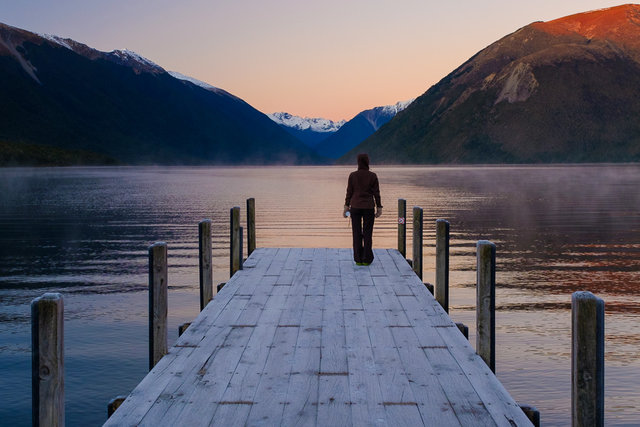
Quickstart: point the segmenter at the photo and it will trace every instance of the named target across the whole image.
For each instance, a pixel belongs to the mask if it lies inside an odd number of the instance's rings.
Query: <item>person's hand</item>
[[[350,206],[345,205],[343,211],[343,216],[344,218],[348,217],[349,207]]]
[[[376,214],[375,212],[375,217],[378,218],[382,215],[382,207],[377,207]]]

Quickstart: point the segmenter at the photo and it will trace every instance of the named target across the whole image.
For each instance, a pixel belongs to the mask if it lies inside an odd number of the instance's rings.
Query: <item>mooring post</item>
[[[572,296],[572,423],[573,427],[592,426],[604,426],[604,301],[589,292],[575,292]]]
[[[168,296],[167,253],[167,244],[163,242],[157,242],[149,247],[149,369],[151,370],[160,359],[167,353],[168,349],[167,339],[168,335],[167,318]]]
[[[456,326],[463,335],[468,341],[469,337],[469,328],[463,323],[455,323]]]
[[[256,248],[256,240],[255,217],[255,198],[250,198],[246,200],[247,206],[247,257],[249,257]]]
[[[185,322],[178,327],[178,336],[180,337],[188,328],[191,324],[191,322]]]
[[[448,313],[449,303],[449,244],[450,226],[449,222],[443,219],[438,219],[436,222],[436,272],[435,297],[443,309]]]
[[[232,277],[240,268],[241,257],[239,233],[240,223],[240,207],[233,207],[230,211],[230,277]]]
[[[417,274],[420,279],[422,278],[423,241],[423,210],[421,207],[413,206],[413,260],[412,265],[413,271]]]
[[[540,427],[541,423],[540,418],[540,413],[538,409],[534,406],[527,404],[519,404],[519,406],[524,413],[531,422],[534,427]]]
[[[406,199],[398,199],[398,251],[406,258]]]
[[[204,309],[208,303],[212,300],[214,295],[213,284],[212,253],[211,226],[211,220],[206,219],[199,222],[199,272],[200,294],[200,310]]]
[[[495,374],[495,277],[496,246],[491,242],[485,240],[477,241],[477,296],[476,319],[477,332],[476,337],[476,351]]]
[[[239,249],[239,269],[242,270],[244,261],[243,257],[244,251],[244,229],[243,227],[239,227],[239,231],[238,232],[239,234],[238,239],[240,248]]]
[[[32,301],[31,306],[32,338],[32,426],[65,426],[64,398],[64,346],[63,299],[60,293],[46,293]]]
[[[122,404],[126,399],[127,396],[121,395],[114,398],[109,401],[107,408],[107,418],[110,418],[113,414]]]

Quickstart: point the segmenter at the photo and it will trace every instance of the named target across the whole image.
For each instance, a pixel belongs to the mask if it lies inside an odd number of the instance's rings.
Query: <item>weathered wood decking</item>
[[[186,331],[108,421],[105,425],[197,425],[340,426],[345,425],[514,426],[532,425],[521,410],[415,274],[397,250],[375,250],[376,261],[368,267],[355,266],[349,249],[257,249]]]

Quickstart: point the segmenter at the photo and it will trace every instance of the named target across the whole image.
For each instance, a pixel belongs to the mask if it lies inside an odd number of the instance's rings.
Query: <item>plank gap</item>
[[[417,406],[417,402],[392,402],[384,401],[386,402],[382,402],[383,406]]]
[[[220,405],[252,405],[255,403],[252,401],[221,401],[217,403]]]

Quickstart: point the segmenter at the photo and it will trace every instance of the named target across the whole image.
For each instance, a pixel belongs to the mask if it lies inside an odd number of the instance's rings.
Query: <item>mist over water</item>
[[[116,168],[0,169],[0,399],[0,424],[30,425],[31,413],[30,301],[45,292],[62,292],[65,306],[65,384],[67,425],[100,425],[106,418],[106,403],[117,395],[129,393],[147,372],[147,247],[156,241],[166,241],[169,254],[169,343],[176,341],[178,324],[194,319],[198,312],[198,222],[206,217],[212,220],[215,283],[228,279],[229,208],[240,205],[244,223],[247,197],[255,197],[258,247],[350,247],[350,224],[341,216],[349,167],[169,168]],[[407,199],[408,254],[411,258],[411,207],[420,205],[424,210],[424,280],[434,282],[435,220],[443,217],[451,222],[450,317],[469,326],[471,343],[475,347],[475,246],[478,239],[492,240],[497,246],[497,376],[518,402],[532,404],[541,411],[544,426],[570,424],[570,293],[586,289],[605,299],[606,323],[606,425],[629,425],[640,420],[640,360],[640,333],[636,327],[640,318],[640,171],[639,165],[470,167],[376,167],[374,158],[372,169],[379,175],[384,212],[374,227],[374,248],[397,247],[397,198]]]

